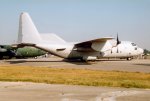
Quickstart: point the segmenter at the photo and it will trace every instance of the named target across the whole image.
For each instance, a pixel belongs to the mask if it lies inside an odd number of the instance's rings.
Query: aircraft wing
[[[76,43],[75,46],[74,50],[81,51],[98,51],[102,50],[102,47],[103,49],[105,45],[108,40],[115,39],[111,37],[106,37],[108,38],[100,38],[92,40],[84,41],[85,42]]]

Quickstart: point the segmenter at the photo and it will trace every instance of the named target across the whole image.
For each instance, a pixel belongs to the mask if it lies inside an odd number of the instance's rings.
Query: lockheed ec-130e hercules
[[[113,58],[111,57],[120,58],[124,58],[129,59],[135,56],[139,55],[143,53],[143,49],[138,47],[135,43],[127,41],[119,41],[118,36],[117,34],[117,40],[113,40],[115,39],[111,37],[106,37],[90,40],[82,42],[67,42],[62,39],[55,34],[49,34],[48,37],[50,39],[44,38],[44,35],[46,34],[40,34],[35,26],[28,13],[24,12],[20,15],[18,38],[18,40],[17,47],[26,46],[30,46],[38,48],[48,52],[54,55],[67,59],[80,59],[85,61],[90,60],[95,60],[101,58]]]

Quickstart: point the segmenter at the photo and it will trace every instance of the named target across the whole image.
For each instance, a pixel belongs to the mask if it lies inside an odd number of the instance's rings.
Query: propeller
[[[116,42],[117,40],[117,45],[118,45],[122,42],[120,41],[119,40],[118,34],[117,32],[117,37]]]
[[[117,44],[116,42],[117,49],[117,53],[119,53],[118,46],[121,42],[120,40],[119,42],[118,32],[117,35],[117,40],[116,38]]]

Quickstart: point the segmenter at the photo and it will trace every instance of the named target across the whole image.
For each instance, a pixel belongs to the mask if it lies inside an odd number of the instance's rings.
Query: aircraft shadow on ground
[[[124,59],[103,59],[92,61],[86,62],[78,60],[70,60],[66,59],[60,60],[35,60],[37,59],[33,60],[25,59],[21,59],[19,60],[8,60],[5,62],[9,62],[11,64],[17,64],[31,62],[35,63],[38,62],[36,63],[43,62],[48,63],[46,62],[52,63],[57,62],[55,63],[59,62],[57,63],[65,62],[77,65],[90,65],[98,63],[96,62],[107,61],[128,61]],[[142,65],[142,64],[136,64],[138,65]],[[147,66],[150,66],[150,64],[148,65],[147,63]],[[143,66],[144,65],[146,64],[143,64]]]
[[[133,64],[135,65],[146,66],[150,66],[150,64]]]
[[[36,63],[42,62],[49,63],[47,62],[51,63],[58,62],[58,63],[65,62],[77,65],[91,65],[92,63],[80,61],[78,60],[69,60],[63,59],[65,60],[60,60],[54,61],[56,60],[52,61],[54,60],[45,60],[47,61],[41,60],[8,60],[5,62],[9,62],[11,64],[17,64],[31,62],[35,63],[38,62]]]
[[[30,60],[32,61],[28,60],[13,60],[15,61],[11,60],[9,61],[8,59],[7,63],[8,61],[11,65],[12,64],[24,63],[29,62],[64,62],[62,61],[36,61]]]
[[[125,59],[100,59],[98,60],[94,60],[97,61],[128,61]]]
[[[92,65],[93,63],[83,61],[77,60],[70,60],[64,59],[61,61],[65,62],[77,65]]]

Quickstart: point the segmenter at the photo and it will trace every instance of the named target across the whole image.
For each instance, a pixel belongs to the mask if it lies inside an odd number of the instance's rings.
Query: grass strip
[[[60,84],[77,85],[96,86],[104,86],[117,87],[136,88],[150,88],[150,73],[129,72],[111,71],[92,70],[84,69],[79,69],[61,68],[56,68],[38,67],[34,67],[16,66],[11,67],[7,66],[3,66],[1,67],[0,68],[0,81],[14,81],[33,82],[41,83],[56,84]]]

